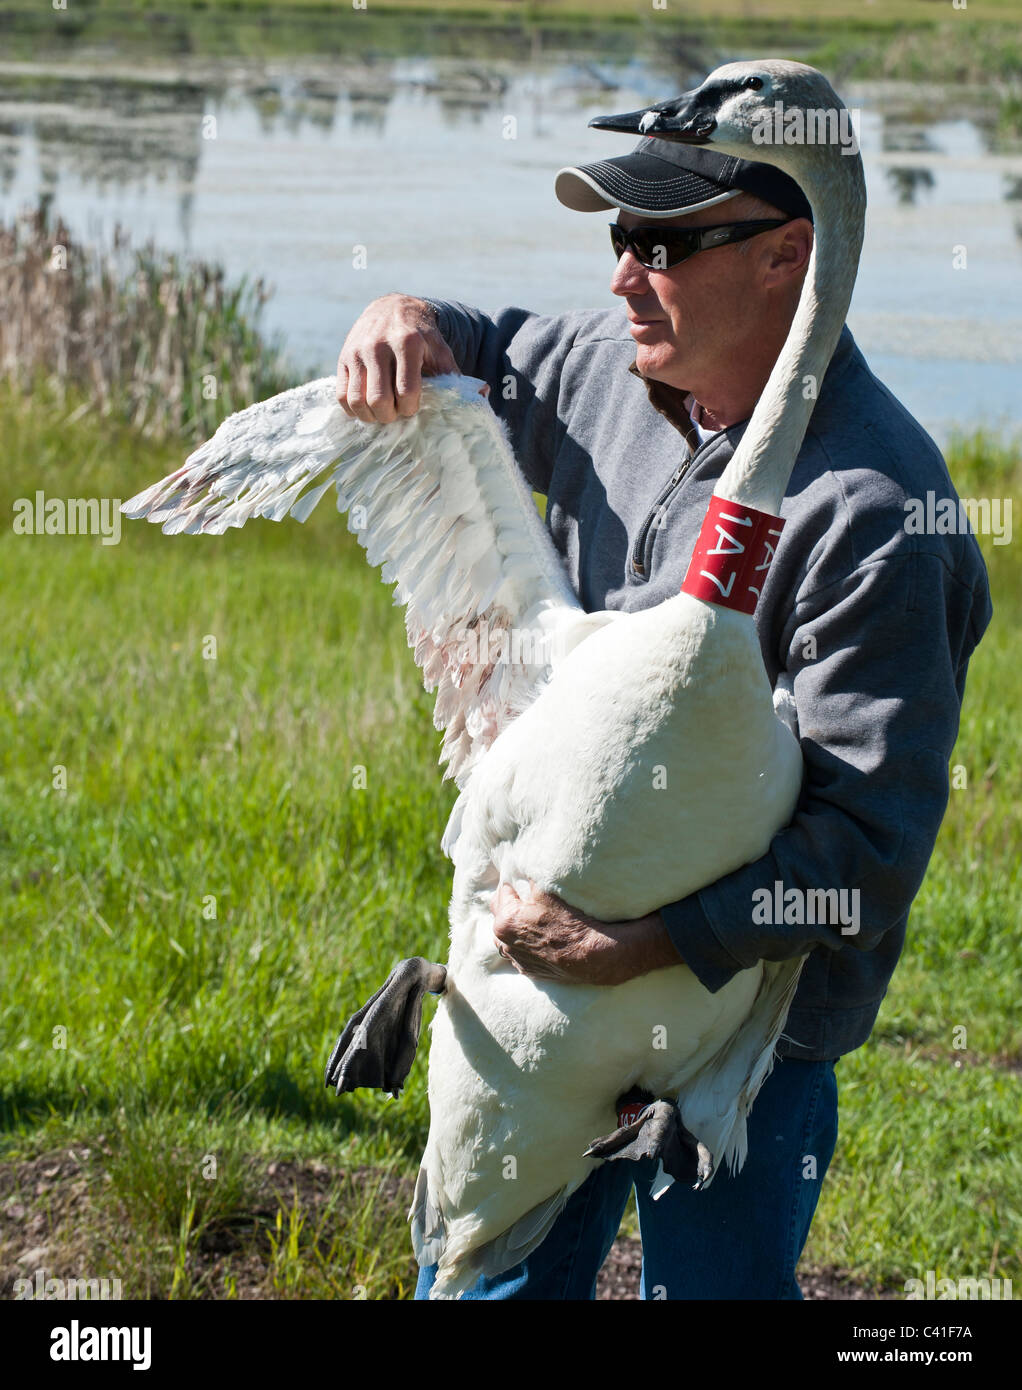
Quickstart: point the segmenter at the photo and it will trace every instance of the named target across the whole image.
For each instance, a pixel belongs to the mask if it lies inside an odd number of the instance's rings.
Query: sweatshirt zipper
[[[637,536],[632,555],[633,570],[640,576],[645,577],[644,552],[649,531],[655,520],[693,462],[702,445],[700,442],[699,447],[678,467],[665,487],[642,525]]]

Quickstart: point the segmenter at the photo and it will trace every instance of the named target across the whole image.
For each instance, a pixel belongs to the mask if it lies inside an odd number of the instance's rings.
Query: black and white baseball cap
[[[635,214],[662,217],[680,216],[727,201],[744,192],[755,195],[793,217],[813,217],[807,198],[792,178],[772,165],[726,155],[708,148],[644,136],[629,154],[576,167],[562,168],[556,176],[555,193],[562,205],[583,212],[617,209]]]

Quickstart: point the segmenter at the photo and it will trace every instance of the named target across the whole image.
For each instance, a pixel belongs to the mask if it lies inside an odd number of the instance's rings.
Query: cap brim
[[[721,203],[737,196],[740,190],[723,188],[711,180],[647,154],[636,151],[627,155],[582,166],[562,168],[555,177],[555,194],[564,206],[580,212],[592,212],[614,208],[635,214],[659,217],[679,216]]]

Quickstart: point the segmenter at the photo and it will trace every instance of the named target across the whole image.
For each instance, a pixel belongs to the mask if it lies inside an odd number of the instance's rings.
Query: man
[[[905,502],[925,495],[956,496],[937,446],[870,372],[846,327],[822,382],[803,382],[817,403],[781,509],[787,525],[755,615],[766,671],[792,688],[806,770],[797,813],[761,859],[635,923],[598,923],[548,895],[526,903],[506,886],[494,904],[497,947],[522,971],[537,978],[613,984],[684,960],[711,993],[759,959],[786,959],[809,951],[774,1068],[751,1111],[748,1160],[737,1177],[721,1171],[705,1192],[673,1188],[653,1204],[646,1164],[604,1163],[574,1195],[543,1244],[519,1266],[472,1289],[470,1298],[591,1298],[634,1180],[643,1246],[643,1297],[801,1299],[795,1272],[837,1136],[836,1059],[866,1042],[903,944],[909,907],[921,883],[946,805],[948,761],[957,733],[967,662],[992,616],[985,567],[972,535],[907,535]],[[678,592],[714,485],[730,459],[789,331],[813,246],[811,211],[800,189],[780,170],[699,148],[644,138],[631,154],[559,172],[556,195],[577,211],[618,210],[612,292],[624,302],[618,309],[545,317],[507,308],[491,318],[464,306],[391,295],[371,304],[349,333],[338,364],[338,400],[362,420],[390,420],[417,410],[422,375],[459,370],[485,379],[531,487],[547,496],[547,522],[584,607],[638,610]],[[842,909],[820,921],[803,907],[813,890],[835,890]],[[690,229],[727,227],[726,239],[702,249]],[[426,1296],[434,1274],[426,1269],[417,1294]]]

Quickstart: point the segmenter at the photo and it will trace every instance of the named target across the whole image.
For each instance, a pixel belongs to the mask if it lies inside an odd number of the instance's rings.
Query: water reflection
[[[151,235],[165,248],[224,261],[231,275],[275,275],[267,326],[286,333],[297,359],[331,367],[347,325],[372,296],[397,288],[493,307],[516,302],[546,313],[610,303],[604,220],[569,213],[552,198],[552,174],[559,166],[627,151],[633,141],[586,130],[589,116],[664,99],[694,85],[721,57],[680,41],[652,55],[539,53],[523,58],[342,57],[243,62],[186,59],[188,73],[106,70],[97,62],[91,75],[0,69],[0,193],[5,218],[45,194],[83,240],[120,220],[141,242]],[[877,87],[845,96],[862,110],[862,140],[870,202],[867,241],[851,316],[853,330],[879,372],[929,427],[938,431],[948,409],[993,417],[1013,395],[1008,381],[1022,359],[1022,332],[1002,288],[1017,270],[1022,160],[1005,158],[996,100],[986,115],[947,94],[947,113]],[[970,242],[969,276],[950,276],[949,245]],[[352,247],[368,247],[367,269],[353,266]],[[925,317],[937,302],[943,316],[938,326]]]
[[[885,172],[886,178],[896,195],[900,204],[915,204],[919,190],[932,190],[935,185],[935,179],[931,169],[923,167],[909,167],[891,166]]]
[[[2,120],[0,124],[0,191],[6,197],[12,189],[17,172],[19,156],[22,141],[20,124],[12,120]]]
[[[885,152],[933,153],[940,151],[940,146],[936,143],[930,130],[893,116],[888,116],[883,122],[882,147]]]
[[[208,95],[204,87],[188,82],[131,81],[115,78],[101,83],[73,79],[59,75],[0,76],[0,177],[5,195],[14,187],[19,155],[26,146],[34,146],[40,190],[57,195],[66,175],[104,192],[144,184],[147,179],[188,187],[196,177],[200,156],[200,120]]]
[[[349,98],[351,129],[361,134],[372,133],[380,138],[384,136],[386,127],[387,105],[390,100],[389,96],[382,100],[365,96],[353,96]]]
[[[387,139],[395,101],[417,102],[421,121],[433,121],[447,129],[481,128],[508,115],[532,117],[531,133],[538,138],[553,134],[555,113],[617,103],[621,91],[659,97],[696,81],[701,70],[687,51],[656,63],[552,62],[533,69],[487,67],[476,61],[419,62],[377,61],[341,67],[336,76],[311,71],[232,73],[207,69],[200,80],[105,77],[102,82],[82,80],[61,72],[0,75],[0,189],[7,195],[15,182],[19,156],[26,143],[35,144],[42,186],[58,192],[65,172],[98,190],[172,180],[185,187],[195,179],[202,155],[202,115],[249,112],[263,138],[303,141],[314,136]],[[885,177],[897,202],[910,206],[936,186],[926,157],[950,152],[946,137],[937,138],[934,116],[925,124],[915,110],[892,98],[892,110],[878,110],[877,134],[882,152],[912,154],[923,158],[887,167]],[[967,131],[966,141],[978,152],[997,142],[997,106],[982,120],[978,112],[954,125]],[[1022,197],[1022,175],[1007,174],[1004,181],[1004,200]]]
[[[504,95],[509,85],[506,77],[495,71],[488,71],[475,67],[467,67],[443,77],[423,80],[420,85],[427,94],[438,95],[443,104],[462,104],[470,106],[489,105]]]

